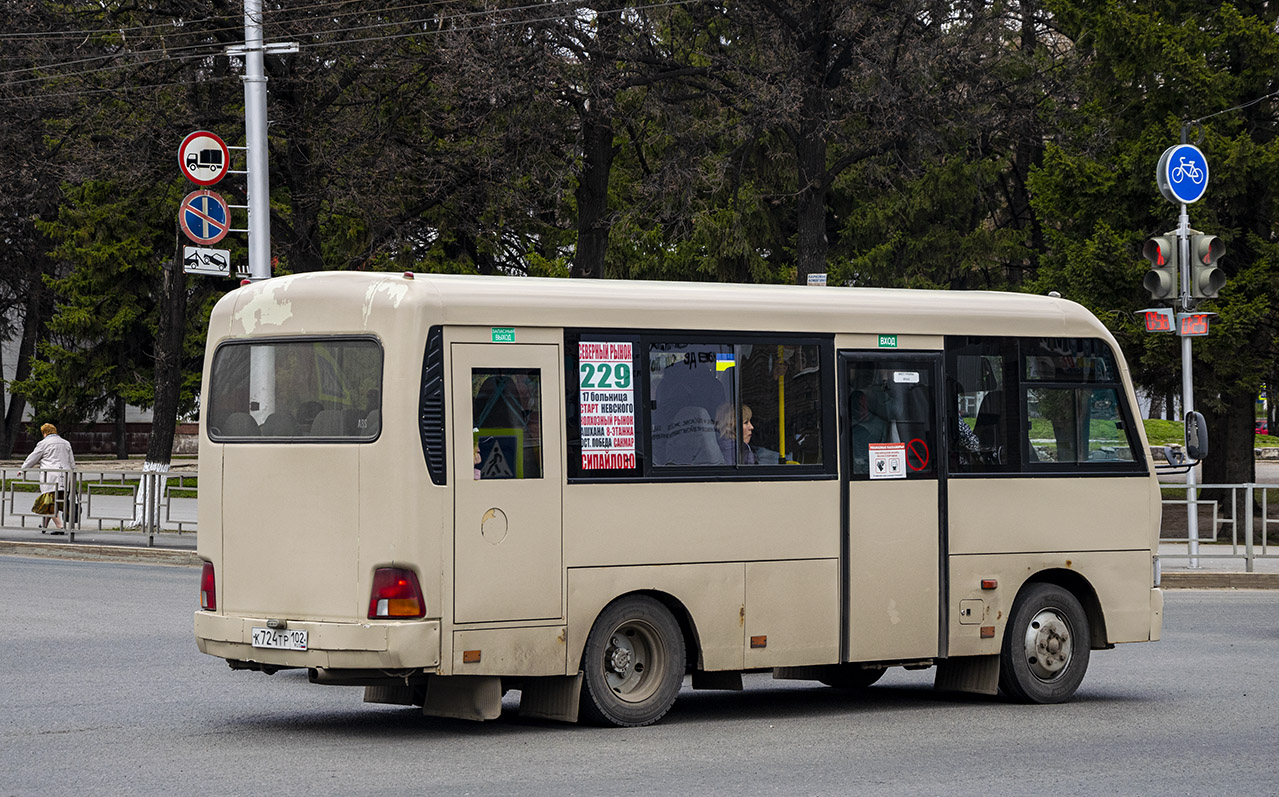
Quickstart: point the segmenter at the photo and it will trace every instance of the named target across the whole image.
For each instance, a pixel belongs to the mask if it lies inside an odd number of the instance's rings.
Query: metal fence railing
[[[1221,484],[1197,484],[1194,500],[1187,496],[1186,484],[1177,482],[1160,482],[1162,491],[1176,490],[1182,497],[1162,497],[1164,523],[1159,543],[1186,544],[1186,554],[1160,552],[1160,559],[1190,559],[1194,565],[1197,559],[1241,559],[1247,572],[1254,572],[1257,559],[1279,559],[1279,554],[1270,543],[1271,527],[1279,528],[1279,516],[1271,517],[1269,509],[1269,491],[1274,490],[1279,499],[1279,484],[1263,483]],[[1212,544],[1208,553],[1202,547],[1194,551],[1188,536],[1168,536],[1170,514],[1179,511],[1182,518],[1188,514],[1192,503],[1199,519],[1198,542]],[[1229,496],[1220,501],[1202,496],[1204,490],[1223,491]],[[1209,508],[1210,523],[1204,524],[1200,507]],[[1239,506],[1244,510],[1244,518],[1237,517]],[[1224,503],[1228,512],[1219,511]],[[1169,509],[1170,505],[1181,509]]]
[[[146,535],[151,546],[158,532],[195,533],[197,529],[198,471],[126,471],[77,468],[66,472],[68,488],[58,511],[65,520],[69,540],[74,541],[77,531],[128,531]],[[1199,513],[1198,552],[1192,552],[1188,537],[1171,532],[1187,514],[1190,503],[1183,482],[1160,482],[1165,494],[1160,559],[1240,560],[1247,572],[1253,572],[1258,559],[1279,559],[1279,483],[1197,484],[1193,503]],[[40,494],[41,471],[0,468],[0,527],[40,527],[48,518],[33,511],[33,503]],[[1221,501],[1202,497],[1205,490],[1224,491],[1229,498]],[[1186,553],[1171,553],[1168,546],[1186,544]],[[1277,504],[1274,517],[1269,509],[1272,496]],[[58,471],[43,471],[47,476]],[[1243,518],[1236,517],[1242,508]]]
[[[198,489],[198,473],[185,471],[120,471],[77,468],[69,471],[5,468],[0,470],[0,527],[53,527],[49,516],[35,513],[33,504],[41,492],[40,479],[57,474],[65,475],[67,488],[55,505],[55,510],[63,521],[69,540],[74,541],[76,532],[116,530],[135,532],[148,536],[148,546],[154,545],[154,535],[160,532],[192,533],[196,532]]]

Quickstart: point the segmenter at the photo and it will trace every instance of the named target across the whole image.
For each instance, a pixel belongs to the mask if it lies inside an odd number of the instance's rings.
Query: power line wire
[[[333,47],[383,40],[437,35],[448,32],[465,32],[495,27],[504,27],[557,21],[567,18],[562,14],[544,17],[508,20],[485,25],[457,26],[444,27],[453,20],[481,18],[554,6],[577,6],[581,0],[552,0],[552,2],[464,13],[406,21],[379,23],[334,30],[319,30],[308,33],[292,34],[288,38],[316,37],[338,33],[347,33],[435,22],[439,25],[435,30],[421,29],[406,33],[347,39],[342,41],[321,41],[298,44],[300,48]],[[114,54],[64,63],[58,65],[87,63],[96,60],[117,59],[131,56],[164,53],[166,57],[120,64],[85,70],[8,81],[4,86],[16,86],[92,75],[177,61],[197,60],[225,54],[223,45],[188,45],[184,46]],[[703,0],[669,0],[662,2],[617,9],[597,10],[589,9],[596,15],[648,10],[692,4]],[[38,70],[47,65],[0,72],[0,77]],[[425,7],[436,4],[427,3],[403,8]],[[270,39],[263,43],[281,43],[280,39]],[[187,55],[171,55],[188,51],[198,51]]]
[[[127,34],[166,28],[178,28],[216,21],[231,20],[243,21],[245,14],[226,14],[193,19],[188,21],[173,21],[148,25],[121,28],[117,27],[92,29],[5,33],[0,35],[0,41],[45,40],[73,39],[112,34]],[[358,5],[362,0],[333,0],[329,1],[282,9],[274,13],[288,13],[353,5]],[[435,0],[425,3],[417,3],[385,9],[366,9],[348,14],[365,13],[382,13],[421,6],[462,1],[460,0]],[[267,18],[264,11],[262,22],[266,24]]]
[[[83,89],[72,91],[44,93],[40,94],[41,99],[53,98],[90,96],[106,94],[131,93],[139,93],[157,89],[191,85],[191,81],[177,81],[173,82],[148,84],[135,84],[111,88]],[[227,75],[225,76],[210,77],[200,81],[200,85],[205,85],[242,79],[240,75]],[[20,97],[6,97],[0,96],[0,103],[21,99]]]
[[[68,61],[60,61],[57,66],[77,65],[117,59],[126,55],[133,56],[152,55],[158,53],[185,52],[210,47],[207,44],[162,47],[146,50],[138,50],[106,54]],[[379,10],[375,13],[443,6],[462,0],[434,0],[430,2],[409,4]],[[239,25],[228,27],[189,31],[195,35],[208,36],[218,33],[231,32],[239,32],[244,28]],[[0,77],[38,71],[46,66],[33,66],[0,71]],[[378,25],[362,27],[395,26],[430,21],[430,17],[425,20],[412,20],[397,22],[378,23]],[[333,32],[341,32],[346,28],[335,31],[327,31],[295,34],[300,36],[317,35]],[[351,16],[370,13],[368,9],[335,16],[339,18],[345,16]],[[321,7],[333,5],[345,5],[353,0],[345,0],[341,3],[319,4],[312,7]],[[283,27],[288,21],[273,21],[272,26]],[[3,56],[3,58],[21,58],[24,56]],[[360,30],[359,26],[348,30]]]
[[[300,43],[299,48],[307,48],[329,46],[341,46],[372,41],[478,30],[496,27],[511,27],[542,22],[551,22],[566,19],[565,15],[536,18],[508,20],[487,25],[475,25],[467,27],[454,27],[444,28],[443,25],[453,19],[476,16],[490,16],[515,10],[528,10],[554,5],[568,4],[579,5],[581,0],[565,0],[559,1],[523,6],[491,12],[477,12],[450,16],[439,20],[441,27],[436,30],[422,30],[400,34],[389,34],[377,37],[354,38],[335,42],[322,42]],[[620,15],[625,12],[651,10],[668,7],[694,4],[705,0],[667,0],[666,2],[639,5],[618,9],[582,9],[591,11],[597,16],[616,13]],[[364,28],[345,29],[341,32],[355,32],[361,30],[391,26],[375,25]]]

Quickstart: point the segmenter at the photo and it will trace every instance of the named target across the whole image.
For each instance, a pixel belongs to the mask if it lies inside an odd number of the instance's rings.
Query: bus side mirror
[[[1208,432],[1204,418],[1201,413],[1193,411],[1186,414],[1185,419],[1185,449],[1188,459],[1195,461],[1203,460],[1207,457],[1209,449]]]

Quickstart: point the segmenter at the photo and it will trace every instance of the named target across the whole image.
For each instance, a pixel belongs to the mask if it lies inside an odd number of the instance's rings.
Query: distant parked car
[[[1255,434],[1263,435],[1268,434],[1268,420],[1262,419],[1255,422]]]

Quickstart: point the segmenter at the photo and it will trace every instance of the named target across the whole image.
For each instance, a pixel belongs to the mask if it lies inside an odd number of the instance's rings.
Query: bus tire
[[[1090,631],[1086,614],[1078,600],[1066,589],[1050,583],[1033,583],[1026,586],[1015,602],[1005,633],[1000,658],[999,688],[1007,698],[1020,702],[1045,704],[1063,702],[1071,698],[1082,681],[1088,665],[1090,650]]]
[[[683,682],[685,659],[684,639],[679,624],[665,606],[653,598],[641,595],[620,597],[605,608],[596,620],[587,639],[583,659],[583,692],[580,711],[585,720],[594,724],[634,727],[652,724],[664,716],[674,703]]]
[[[856,690],[865,689],[877,682],[886,673],[886,668],[864,668],[854,664],[844,664],[840,665],[832,665],[820,680],[820,682],[832,688]]]

